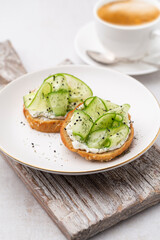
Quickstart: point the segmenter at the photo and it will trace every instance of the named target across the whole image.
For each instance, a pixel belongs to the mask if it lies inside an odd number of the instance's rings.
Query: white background
[[[74,63],[82,63],[80,59],[76,56],[73,45],[75,36],[79,29],[89,21],[93,20],[92,10],[96,0],[26,0],[16,0],[12,1],[6,0],[0,0],[0,41],[8,39],[12,40],[13,45],[19,54],[28,72],[34,71],[54,66],[62,61],[66,58],[70,58]],[[64,240],[66,239],[41,207],[8,165],[0,157],[0,240],[42,240]],[[160,205],[157,205],[127,220],[92,238],[92,240],[152,240],[160,240]],[[145,76],[135,77],[139,80],[152,91],[160,102],[160,72]],[[160,138],[157,143],[160,144]]]

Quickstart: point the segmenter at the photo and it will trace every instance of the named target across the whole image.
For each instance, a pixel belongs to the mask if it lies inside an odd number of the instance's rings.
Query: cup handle
[[[153,30],[151,33],[151,38],[158,37],[160,37],[160,29],[156,30]]]

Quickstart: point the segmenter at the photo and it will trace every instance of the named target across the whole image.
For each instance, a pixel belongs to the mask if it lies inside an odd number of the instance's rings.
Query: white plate
[[[0,93],[0,149],[15,160],[32,167],[42,170],[60,174],[88,174],[103,171],[117,167],[132,161],[146,151],[153,143],[158,135],[160,120],[160,112],[158,103],[151,93],[140,83],[134,79],[109,69],[86,66],[63,66],[40,71],[25,75],[10,84],[4,89]],[[94,94],[105,99],[109,99],[114,102],[119,104],[128,103],[131,105],[130,113],[134,122],[135,134],[135,138],[132,145],[127,153],[109,162],[104,163],[87,161],[75,153],[70,152],[62,143],[59,134],[49,134],[38,132],[30,128],[23,114],[23,101],[22,97],[30,90],[34,89],[42,83],[43,79],[52,74],[58,73],[59,72],[64,72],[75,75],[87,83],[92,89]],[[33,149],[31,144],[34,143],[35,147]]]
[[[93,50],[101,52],[105,51],[98,38],[95,29],[94,22],[91,22],[87,24],[82,28],[81,28],[76,36],[75,41],[75,49],[79,57],[86,63],[90,65],[98,66],[102,66],[106,68],[108,68],[108,67],[102,64],[98,63],[93,60],[86,54],[86,50]],[[109,67],[120,72],[130,75],[140,75],[152,73],[158,71],[158,69],[157,68],[147,64],[141,63],[119,63],[115,65],[110,65]],[[147,52],[147,57],[148,59],[150,55],[158,54],[156,53],[160,51],[159,37],[152,39],[151,41],[151,45]]]

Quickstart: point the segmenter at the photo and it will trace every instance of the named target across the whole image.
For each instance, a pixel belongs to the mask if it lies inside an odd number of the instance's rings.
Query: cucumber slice
[[[113,103],[108,100],[105,100],[101,99],[106,107],[106,108],[108,111],[116,108],[120,106],[118,105]],[[91,101],[92,101],[93,97],[89,97],[91,98],[86,99],[84,103],[85,106],[88,106]]]
[[[122,114],[116,114],[115,119],[116,121],[121,122],[122,122],[123,118]]]
[[[91,130],[91,132],[101,129],[104,129],[112,127],[113,122],[116,116],[116,114],[114,113],[106,113],[106,114],[97,119],[94,124]]]
[[[119,107],[120,106],[116,104],[111,102],[108,100],[103,100],[103,101],[105,105],[107,110],[109,111]]]
[[[93,96],[93,92],[92,91],[89,87],[89,86],[79,79],[72,75],[65,73],[61,74],[66,78],[67,83],[70,89],[69,100],[71,103],[74,102],[81,101],[82,103],[85,99],[90,97]]]
[[[35,96],[36,92],[37,91],[33,92],[32,92],[28,94],[23,97],[24,104],[26,108],[29,106]]]
[[[106,109],[104,104],[101,100],[100,98],[96,97],[94,97],[87,107],[84,110],[92,119],[94,122],[98,119],[96,118],[98,118],[102,115],[106,113],[107,110]]]
[[[85,140],[87,137],[93,124],[92,120],[89,115],[84,112],[81,110],[78,110],[74,111],[74,114],[71,121],[72,126],[72,130],[73,134],[76,138],[76,139],[81,141],[85,141]]]
[[[59,74],[52,75],[45,79],[44,82],[47,82],[51,84],[52,86],[52,91],[57,91],[62,89],[65,90],[69,90],[69,89],[65,76],[63,74],[57,73]]]
[[[84,102],[84,106],[87,107],[91,101],[92,101],[94,97],[91,97],[87,98]]]
[[[101,130],[97,130],[95,131],[90,134],[89,135],[87,141],[87,146],[90,148],[94,148],[99,149],[103,147],[109,147],[110,145],[110,141],[107,134],[107,130],[105,129],[99,129]]]
[[[123,141],[125,141],[129,132],[129,127],[127,125],[123,124],[123,126],[121,123],[121,126],[116,128],[109,129],[107,130],[109,139],[110,139],[111,145],[110,143],[110,147],[115,147],[121,143]]]
[[[120,106],[119,107],[114,109],[110,111],[108,111],[108,113],[112,113],[115,112],[117,114],[122,116],[123,118],[123,123],[128,125],[129,123],[128,114],[129,108],[130,110],[130,105],[128,104],[122,104],[124,105]]]
[[[76,105],[77,106],[82,102],[80,101],[78,102],[73,102],[68,104],[67,110],[70,111],[74,109],[75,107],[76,109]]]
[[[57,116],[65,116],[67,111],[68,101],[68,95],[69,95],[68,91],[64,90],[60,90],[56,92],[51,92],[48,96],[48,106],[50,106],[51,111],[53,111],[56,117]]]
[[[112,128],[116,128],[120,126],[122,124],[118,121],[114,120],[112,124]]]
[[[52,87],[51,84],[46,82],[45,84],[44,82],[36,93],[32,101],[28,106],[27,108],[34,111],[46,111],[48,104],[47,105],[47,100],[46,96],[52,91]]]

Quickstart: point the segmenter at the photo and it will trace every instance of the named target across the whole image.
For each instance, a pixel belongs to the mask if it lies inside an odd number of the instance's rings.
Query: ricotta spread
[[[82,143],[76,140],[77,139],[73,136],[72,129],[72,123],[70,120],[70,123],[66,126],[66,130],[68,135],[72,141],[72,144],[75,149],[79,149],[84,150],[87,152],[90,152],[95,154],[98,153],[102,153],[113,150],[120,148],[126,141],[127,140],[130,133],[130,130],[126,138],[122,141],[121,142],[121,143],[116,146],[108,148],[104,148],[98,149],[94,148],[90,148],[84,143]],[[72,118],[71,119],[72,121]]]
[[[64,116],[54,116],[56,115],[52,112],[44,111],[46,112],[35,111],[29,110],[29,112],[33,118],[39,117],[43,119],[44,120],[60,119],[65,119],[65,118],[67,114]]]

